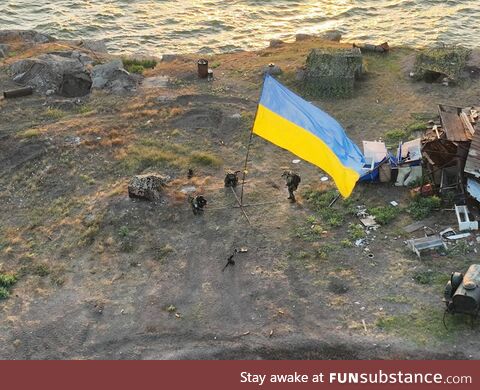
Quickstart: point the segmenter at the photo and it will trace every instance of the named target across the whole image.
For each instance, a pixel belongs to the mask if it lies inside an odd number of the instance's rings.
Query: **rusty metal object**
[[[477,316],[480,309],[480,264],[472,264],[464,275],[458,272],[452,273],[451,279],[446,285],[444,293],[444,301],[447,307],[447,311],[451,313],[459,313],[468,314],[473,316]]]
[[[198,77],[204,79],[208,78],[208,60],[204,59],[199,59],[197,63],[198,67]]]
[[[24,87],[22,88],[16,89],[14,90],[4,91],[3,96],[4,94],[4,98],[14,98],[26,96],[31,95],[33,92],[33,88],[31,87]]]

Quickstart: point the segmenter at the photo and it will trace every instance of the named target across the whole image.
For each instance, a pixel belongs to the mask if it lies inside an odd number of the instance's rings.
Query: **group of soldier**
[[[296,173],[290,170],[286,170],[288,171],[284,171],[281,177],[284,178],[289,195],[288,199],[293,203],[297,201],[293,192],[297,190],[301,180],[300,176]],[[197,215],[203,212],[204,208],[207,204],[206,198],[202,195],[198,195],[190,198],[189,199],[193,213]],[[241,171],[227,171],[226,175],[224,179],[224,186],[233,188],[237,186],[239,180],[238,175]],[[193,175],[191,168],[188,173],[188,177],[191,178]]]

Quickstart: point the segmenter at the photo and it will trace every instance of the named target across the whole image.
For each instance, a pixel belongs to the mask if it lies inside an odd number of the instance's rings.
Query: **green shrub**
[[[130,231],[128,227],[126,226],[121,226],[118,231],[119,236],[123,237],[127,237],[130,233]]]
[[[348,233],[350,240],[355,241],[364,238],[366,235],[365,231],[361,225],[360,224],[356,224],[350,223],[348,229]]]
[[[388,144],[397,144],[401,141],[403,141],[407,139],[409,135],[407,131],[405,130],[399,129],[395,129],[393,130],[387,131],[385,134],[385,139]]]
[[[0,275],[0,286],[6,288],[10,287],[16,283],[18,279],[16,275],[12,273],[3,273],[1,274]]]
[[[370,209],[370,213],[375,217],[376,222],[377,222],[381,225],[386,225],[389,223],[399,215],[400,211],[400,209],[396,207],[390,206],[381,206]]]
[[[324,192],[313,190],[306,191],[304,195],[312,208],[321,218],[325,222],[332,227],[337,227],[342,225],[344,221],[344,215],[348,212],[348,208],[337,209],[329,206],[332,201],[339,195],[336,190],[332,189]]]
[[[432,212],[434,210],[439,208],[441,204],[441,200],[438,196],[426,197],[416,196],[408,208],[408,212],[412,215],[413,218],[418,219],[422,219],[428,217]]]
[[[144,60],[138,59],[134,59],[123,58],[122,60],[124,68],[129,72],[132,73],[136,73],[141,74],[146,69],[151,69],[156,67],[158,61],[145,59]]]
[[[4,287],[0,287],[0,299],[4,299],[8,298],[10,294],[8,290]]]

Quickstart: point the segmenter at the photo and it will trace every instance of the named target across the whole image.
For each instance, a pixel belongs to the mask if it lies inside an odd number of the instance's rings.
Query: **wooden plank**
[[[424,221],[418,221],[404,227],[403,230],[408,233],[412,233],[426,226],[426,222]]]

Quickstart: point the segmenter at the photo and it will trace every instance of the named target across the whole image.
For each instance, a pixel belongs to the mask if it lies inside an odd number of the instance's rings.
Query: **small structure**
[[[306,62],[305,75],[303,81],[303,86],[305,91],[312,96],[317,97],[349,97],[353,95],[355,80],[359,78],[363,72],[363,60],[361,52],[359,48],[324,48],[320,49],[313,49],[307,58]]]
[[[130,198],[140,198],[145,199],[150,201],[154,201],[160,199],[164,187],[170,180],[170,176],[164,176],[156,174],[145,174],[141,175],[137,175],[133,177],[128,186],[128,193]]]
[[[430,83],[444,80],[446,78],[451,81],[457,81],[460,79],[465,67],[470,54],[470,50],[459,46],[455,47],[448,47],[434,48],[423,50],[417,55],[413,72],[413,76],[418,80],[423,80]]]
[[[468,166],[475,170],[475,159],[472,155],[471,164],[467,164],[469,154],[477,126],[478,118],[471,115],[473,107],[463,108],[445,105],[438,105],[439,117],[439,121],[432,121],[430,126],[422,140],[422,153],[426,163],[426,167],[432,182],[439,186],[439,192],[442,193],[449,191],[453,191],[460,200],[464,199],[464,168],[466,171]],[[480,147],[480,139],[477,141]],[[480,159],[478,165],[480,168]]]

